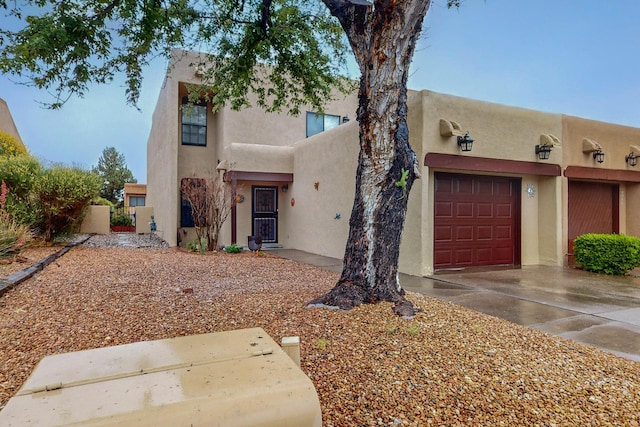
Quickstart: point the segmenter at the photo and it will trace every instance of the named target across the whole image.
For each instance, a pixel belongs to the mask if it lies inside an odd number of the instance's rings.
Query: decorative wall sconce
[[[600,148],[600,150],[593,152],[593,157],[598,163],[602,163],[604,162],[604,158],[605,154]]]
[[[535,153],[540,160],[546,160],[550,158],[550,153],[555,146],[561,146],[560,140],[555,136],[551,134],[540,134],[540,144],[535,146]]]
[[[315,182],[314,183],[314,189],[317,191],[319,188],[319,182],[317,181]]]
[[[636,166],[638,161],[638,157],[640,157],[640,146],[636,145],[630,145],[630,152],[629,154],[625,156],[625,162],[630,166],[634,167]]]
[[[599,163],[603,163],[605,154],[600,144],[595,141],[585,138],[584,137],[582,151],[585,153],[592,153],[593,159]]]
[[[342,120],[343,125],[344,123],[348,123],[350,120],[348,116],[344,116],[343,115]]]
[[[281,188],[282,192],[287,192],[288,188],[289,188],[288,185],[289,184],[283,184]]]
[[[540,160],[545,160],[549,159],[550,153],[552,151],[552,147],[548,145],[536,145],[535,148],[535,152]]]
[[[472,148],[474,140],[469,136],[468,132],[463,136],[457,136],[457,143],[460,148],[462,152],[468,152],[472,150]]]

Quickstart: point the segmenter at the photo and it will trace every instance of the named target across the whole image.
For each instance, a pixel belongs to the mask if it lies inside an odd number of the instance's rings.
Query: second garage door
[[[435,173],[434,239],[434,269],[439,270],[486,266],[520,265],[519,246],[520,212],[519,208],[520,180],[510,178],[443,173]]]

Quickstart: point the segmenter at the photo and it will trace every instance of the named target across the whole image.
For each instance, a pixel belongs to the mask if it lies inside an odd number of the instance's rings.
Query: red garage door
[[[483,266],[520,265],[519,242],[520,213],[519,209],[520,179],[443,173],[435,173],[434,249],[434,269],[439,270]]]

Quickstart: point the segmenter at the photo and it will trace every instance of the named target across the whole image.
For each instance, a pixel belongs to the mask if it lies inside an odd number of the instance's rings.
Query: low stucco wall
[[[154,213],[153,207],[144,207],[140,206],[135,208],[136,222],[136,234],[149,234],[151,231],[150,227],[151,217]]]
[[[105,235],[110,233],[110,206],[93,205],[88,207],[88,209],[80,228],[80,233],[93,234],[101,234]]]

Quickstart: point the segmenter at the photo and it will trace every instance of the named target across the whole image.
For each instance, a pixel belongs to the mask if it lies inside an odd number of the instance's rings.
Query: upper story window
[[[187,96],[182,98],[182,114],[181,118],[182,128],[182,145],[189,145],[206,146],[207,120],[207,106],[206,102],[201,102],[194,104],[189,103]]]
[[[306,119],[306,136],[309,137],[322,132],[333,128],[339,126],[341,117],[337,115],[333,115],[311,112],[307,112]]]
[[[130,196],[129,199],[129,206],[145,206],[145,197],[143,196]]]

